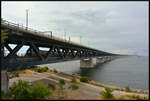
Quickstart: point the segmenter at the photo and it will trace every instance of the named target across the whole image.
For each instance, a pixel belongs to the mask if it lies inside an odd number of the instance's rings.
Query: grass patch
[[[103,91],[101,92],[101,96],[104,98],[113,98],[114,97],[112,93],[113,90],[107,87],[105,87],[105,91]]]
[[[16,77],[19,77],[19,72],[18,71],[14,73],[15,78]]]
[[[88,77],[84,76],[85,77],[81,77],[80,80],[82,82],[88,83],[88,82],[92,80]]]
[[[77,82],[76,78],[72,78],[71,82],[73,83],[77,83]]]
[[[68,88],[71,88],[72,90],[76,90],[80,87],[78,85],[74,84],[73,84]]]
[[[14,77],[14,75],[11,71],[10,73],[9,71],[8,76],[10,78]]]
[[[65,85],[65,80],[64,79],[60,79],[59,82],[59,84],[64,85]]]
[[[56,89],[55,85],[51,84],[48,84],[49,87],[54,91]]]
[[[121,96],[116,99],[120,100],[126,100],[128,99],[124,96]]]
[[[148,98],[146,97],[143,98],[138,95],[124,95],[130,99],[139,100],[148,100]]]
[[[54,73],[58,73],[58,72],[55,68],[53,71]]]
[[[131,90],[129,86],[126,86],[125,89],[126,92],[130,92]]]
[[[74,72],[72,75],[73,76],[75,76]]]
[[[39,82],[31,85],[30,86],[29,82],[21,80],[19,80],[18,83],[14,82],[12,86],[10,88],[7,94],[7,98],[5,99],[12,100],[43,100],[47,97],[45,96],[51,95],[52,91],[51,93],[52,89],[51,88],[44,84]]]
[[[48,67],[46,66],[42,67],[38,67],[38,66],[34,68],[34,71],[37,72],[42,73],[43,72],[47,72],[48,71]]]

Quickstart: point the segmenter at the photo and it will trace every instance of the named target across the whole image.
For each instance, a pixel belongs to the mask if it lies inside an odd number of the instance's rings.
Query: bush
[[[40,74],[41,70],[41,67],[35,67],[34,70],[35,72],[39,72]]]
[[[88,83],[91,79],[88,77],[81,77],[80,80],[82,82]]]
[[[129,86],[126,86],[125,89],[125,91],[130,92],[131,91]]]
[[[68,88],[72,88],[72,90],[76,90],[80,87],[79,86],[74,84],[72,85]]]
[[[56,88],[53,84],[48,84],[49,87],[53,90],[57,89]]]
[[[75,76],[74,72],[72,75]]]
[[[107,98],[113,98],[112,90],[113,92],[113,90],[109,88],[105,87],[105,91],[102,91],[101,93],[102,97]]]
[[[40,83],[36,83],[32,85],[28,85],[30,84],[26,81],[19,80],[17,84],[15,81],[9,91],[9,94],[8,94],[11,99],[16,100],[29,100],[33,99],[38,100],[45,99],[45,97],[49,95],[50,93],[51,95],[51,89],[48,87],[49,86],[42,83],[38,82]]]
[[[19,77],[19,72],[18,71],[14,73],[15,78],[16,77]]]
[[[46,66],[42,68],[46,68],[44,69],[48,70],[48,67]]]
[[[37,67],[33,70],[36,72],[42,73],[43,72],[47,72],[48,68],[47,66],[43,67]]]
[[[47,66],[43,67],[42,70],[43,72],[47,72],[48,68]]]
[[[51,95],[51,89],[48,87],[49,86],[42,83],[38,82],[39,83],[33,84],[31,90],[32,88],[31,96],[32,94],[32,98],[31,99],[41,100],[46,98],[45,97],[49,95],[50,93]]]
[[[72,78],[71,82],[73,83],[77,83],[77,82],[76,78]]]
[[[58,71],[56,69],[52,70],[56,73],[58,73]]]
[[[61,85],[65,85],[65,80],[64,79],[60,79],[59,82]]]
[[[17,84],[15,81],[10,89],[9,93],[9,97],[10,95],[12,99],[17,100],[22,99],[23,100],[32,98],[31,97],[31,88],[27,81],[25,81],[19,80]]]

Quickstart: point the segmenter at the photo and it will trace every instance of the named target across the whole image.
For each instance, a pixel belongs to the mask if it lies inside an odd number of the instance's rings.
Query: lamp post
[[[28,11],[30,10],[26,9],[26,28],[28,28]]]

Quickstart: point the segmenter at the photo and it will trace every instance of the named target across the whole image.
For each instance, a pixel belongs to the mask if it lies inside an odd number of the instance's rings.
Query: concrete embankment
[[[48,70],[48,72],[39,73],[35,72],[32,70],[25,70],[31,73],[27,74],[20,74],[19,77],[17,77],[10,79],[10,85],[11,87],[12,83],[18,81],[20,79],[28,81],[31,83],[40,82],[42,82],[46,84],[51,84],[58,85],[60,79],[64,79],[66,81],[65,88],[67,89],[66,92],[67,95],[66,99],[103,99],[100,95],[101,92],[104,91],[104,87],[108,87],[113,89],[113,92],[112,92],[115,97],[115,99],[119,98],[120,96],[131,95],[140,96],[138,97],[144,98],[144,97],[148,98],[149,92],[144,90],[139,90],[131,89],[131,91],[126,93],[125,88],[121,88],[108,85],[106,85],[93,81],[88,82],[90,83],[86,83],[80,82],[80,76],[68,74],[63,72],[58,72],[56,73],[51,71],[53,70]],[[67,88],[72,84],[71,82],[72,78],[76,78],[78,83],[79,89],[75,90],[76,91],[72,91],[68,89]]]

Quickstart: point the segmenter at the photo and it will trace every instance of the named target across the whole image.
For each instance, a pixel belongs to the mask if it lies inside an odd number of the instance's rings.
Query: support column
[[[99,63],[97,64],[104,63],[105,62],[103,57],[100,57],[96,58],[96,64]]]
[[[80,62],[80,67],[81,69],[86,68],[93,68],[94,67],[92,58],[88,58],[86,59],[81,59]]]
[[[6,94],[8,92],[9,80],[7,72],[6,66],[4,66],[4,45],[2,42],[1,47],[1,58],[0,56],[1,60],[1,68],[0,66],[1,72],[1,91],[2,91]]]
[[[8,91],[9,84],[9,80],[7,72],[7,70],[1,70],[1,90],[6,94]]]
[[[106,56],[105,58],[106,62],[109,61],[110,61],[110,56]]]

